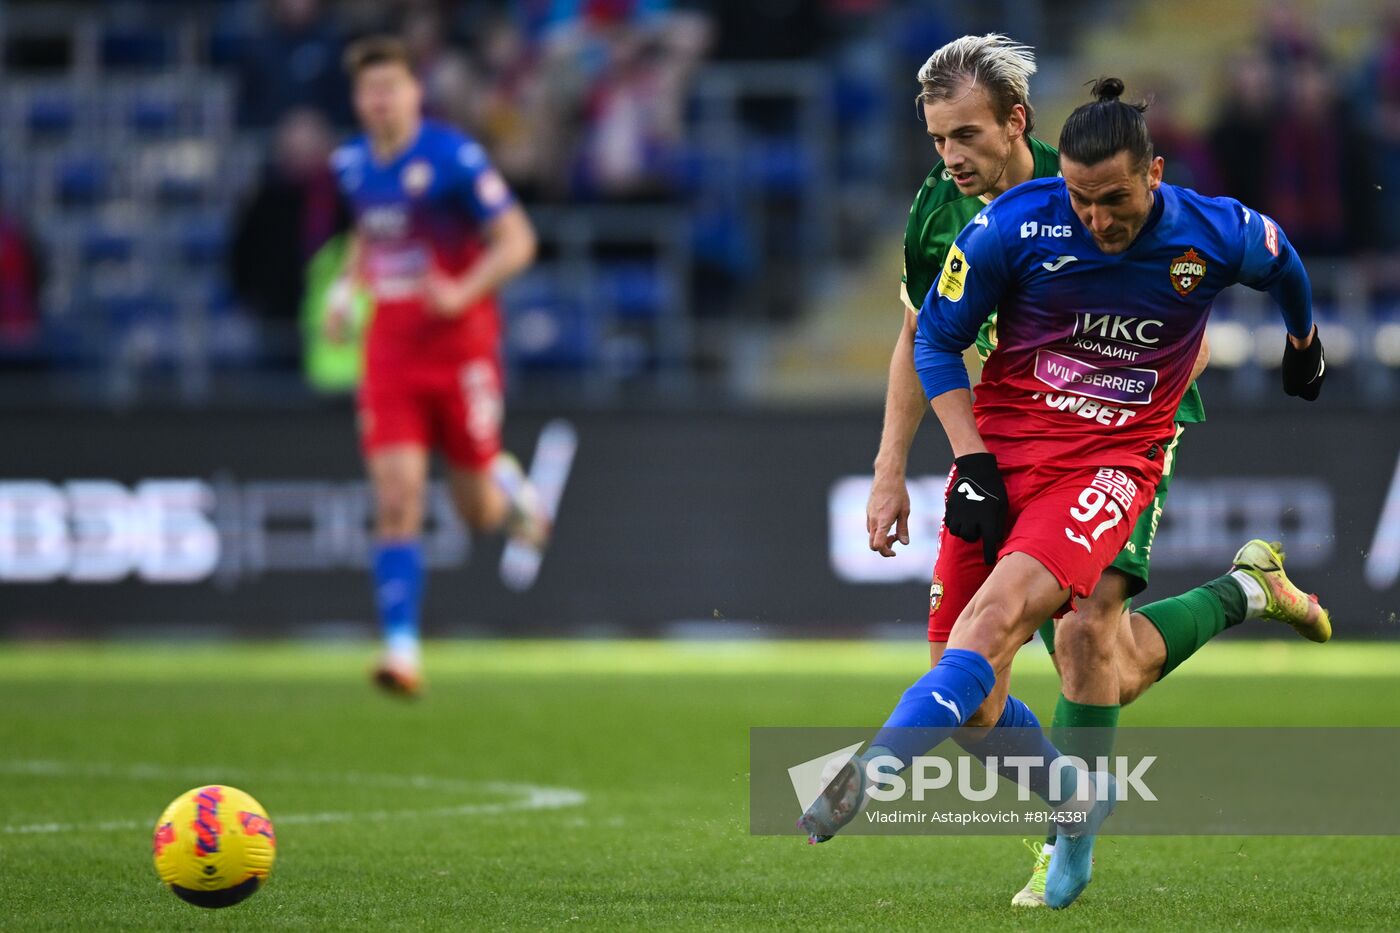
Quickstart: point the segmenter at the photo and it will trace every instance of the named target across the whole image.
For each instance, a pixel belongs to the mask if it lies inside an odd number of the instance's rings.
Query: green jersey
[[[911,206],[904,239],[904,270],[901,279],[901,299],[916,315],[940,273],[948,251],[962,230],[989,201],[983,197],[964,196],[940,159],[924,181]],[[1034,178],[1054,177],[1059,174],[1058,152],[1053,146],[1033,137],[1027,137],[1034,163]],[[1176,422],[1197,423],[1205,420],[1202,403],[1194,382],[1186,392],[1176,414]],[[984,362],[996,346],[996,312],[980,328],[975,345],[979,356]]]

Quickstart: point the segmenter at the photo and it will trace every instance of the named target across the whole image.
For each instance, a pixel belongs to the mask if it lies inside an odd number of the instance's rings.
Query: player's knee
[[[423,506],[423,489],[416,483],[390,480],[378,483],[375,490],[376,519],[380,533],[395,536],[416,534],[420,525]]]
[[[454,492],[454,503],[456,510],[463,521],[471,530],[478,532],[492,532],[498,529],[504,519],[505,504],[502,496],[492,496],[493,488],[484,483],[474,483],[458,487]]]
[[[464,523],[474,532],[491,532],[496,530],[500,523],[498,517],[477,499],[467,502],[458,502],[457,510]]]
[[[1155,682],[1157,671],[1148,669],[1147,665],[1139,658],[1133,655],[1120,655],[1118,664],[1119,704],[1126,705],[1137,699]]]
[[[1081,662],[1087,661],[1103,663],[1113,662],[1116,652],[1116,632],[1109,626],[1095,624],[1094,620],[1079,613],[1074,613],[1062,619],[1055,630],[1056,655],[1064,654]]]
[[[1020,646],[1021,639],[1017,637],[1020,629],[1022,615],[1017,606],[1007,599],[993,597],[972,607],[968,618],[962,620],[963,631],[955,634],[954,638],[959,642],[958,647],[971,649],[981,654],[995,667],[1003,666]]]

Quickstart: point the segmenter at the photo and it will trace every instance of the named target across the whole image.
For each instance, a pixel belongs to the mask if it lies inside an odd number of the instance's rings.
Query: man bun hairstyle
[[[1125,90],[1124,82],[1116,77],[1102,77],[1092,83],[1093,101],[1081,105],[1072,112],[1063,125],[1059,141],[1059,149],[1062,157],[1086,166],[1091,166],[1112,158],[1119,152],[1127,151],[1134,165],[1145,172],[1153,157],[1153,147],[1144,114],[1149,105],[1144,101],[1131,103],[1120,100]]]
[[[1027,136],[1034,128],[1034,112],[1029,100],[1029,78],[1037,69],[1033,49],[1002,34],[990,33],[983,36],[965,36],[948,43],[933,53],[919,70],[917,78],[922,88],[915,101],[919,108],[919,119],[923,120],[922,105],[928,102],[953,100],[980,86],[987,94],[998,122],[1006,124],[1015,105],[1020,104],[1025,110]]]
[[[387,35],[378,35],[362,38],[349,45],[344,54],[342,62],[344,70],[351,79],[358,77],[360,73],[366,69],[380,64],[393,63],[401,64],[411,72],[414,71],[412,56],[406,44],[398,37]]]

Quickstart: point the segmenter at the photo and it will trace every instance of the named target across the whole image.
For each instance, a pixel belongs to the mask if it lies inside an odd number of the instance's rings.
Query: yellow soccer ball
[[[224,785],[208,785],[188,790],[168,806],[156,824],[153,842],[153,858],[159,878],[181,899],[204,908],[216,908],[234,905],[255,893],[269,874],[274,861],[276,844],[274,829],[263,807],[246,792]]]

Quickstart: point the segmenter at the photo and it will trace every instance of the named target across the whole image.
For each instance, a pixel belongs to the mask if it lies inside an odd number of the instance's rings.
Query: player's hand
[[[327,296],[326,310],[323,322],[324,335],[326,340],[334,344],[344,344],[352,338],[352,324],[354,289],[347,279],[338,279],[331,286]]]
[[[1315,324],[1313,329],[1306,341],[1298,340],[1289,335],[1286,340],[1282,364],[1283,387],[1286,394],[1312,401],[1317,399],[1325,376],[1326,369],[1323,347]]]
[[[945,507],[944,523],[949,532],[968,542],[983,541],[984,561],[993,566],[1004,537],[1008,503],[1008,496],[994,455],[990,453],[975,453],[955,459],[956,477],[948,492]]]
[[[463,312],[468,301],[459,281],[437,269],[433,269],[429,274],[426,283],[427,306],[433,313],[445,318],[457,317]]]
[[[876,471],[867,506],[867,525],[870,549],[886,557],[896,556],[893,547],[895,542],[905,545],[909,544],[908,520],[910,513],[910,500],[904,477]],[[892,525],[895,533],[889,535]]]

